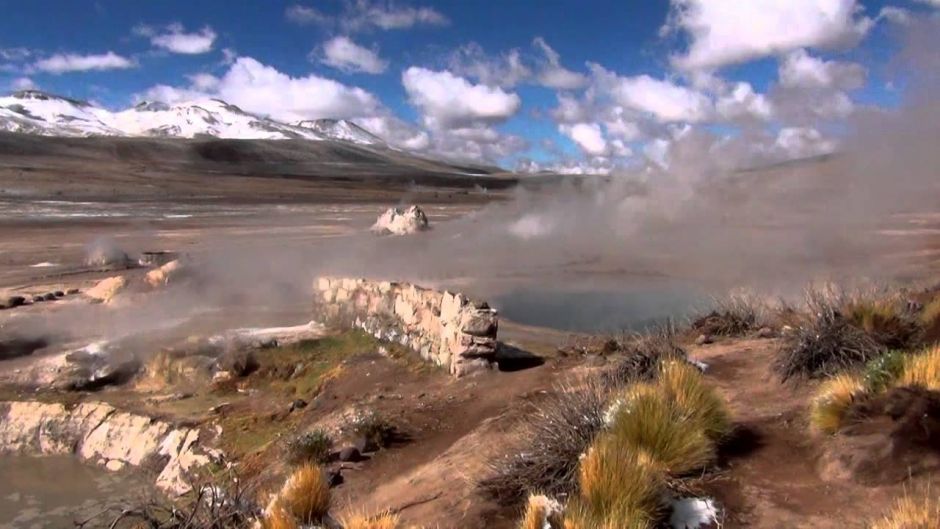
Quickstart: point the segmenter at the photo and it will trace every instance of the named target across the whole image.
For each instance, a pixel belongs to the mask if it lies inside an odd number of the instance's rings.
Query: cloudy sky
[[[905,100],[905,77],[893,65],[904,29],[922,19],[940,16],[940,0],[512,0],[499,3],[469,0],[420,0],[180,1],[35,0],[6,2],[0,22],[0,88],[37,88],[118,109],[152,98],[174,103],[215,96],[251,112],[290,122],[324,117],[349,118],[403,148],[446,157],[496,163],[511,169],[607,173],[648,164],[667,165],[677,143],[689,137],[706,138],[712,149],[747,154],[749,160],[773,160],[812,155],[837,149],[845,121],[858,112],[895,108]]]

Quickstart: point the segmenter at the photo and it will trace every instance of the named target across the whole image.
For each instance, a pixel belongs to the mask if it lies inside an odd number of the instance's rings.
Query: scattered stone
[[[343,483],[343,478],[340,467],[336,467],[327,471],[327,476],[328,482],[330,487],[335,487]]]
[[[231,407],[231,404],[227,402],[224,402],[210,408],[210,413],[215,414],[221,414],[226,410]]]
[[[290,403],[289,408],[289,412],[296,411],[304,408],[309,404],[305,400],[301,399],[296,399]]]
[[[106,462],[105,466],[109,471],[116,472],[121,470],[125,467],[125,463],[117,459],[113,459]]]
[[[178,280],[185,271],[184,265],[178,260],[174,260],[160,266],[157,268],[148,272],[145,277],[145,280],[149,286],[155,288],[169,284],[171,281]]]
[[[413,205],[405,209],[397,207],[388,209],[381,215],[380,215],[371,229],[373,232],[384,235],[405,235],[429,229],[429,225],[427,217],[421,208],[415,205]]]
[[[4,304],[3,303],[3,308],[13,308],[21,306],[26,303],[26,298],[18,295],[14,295],[7,298]]]
[[[259,367],[259,363],[252,352],[234,348],[226,351],[218,358],[217,363],[219,371],[226,371],[237,377],[243,377],[249,375]]]
[[[66,293],[60,290],[59,290],[54,292],[53,291],[53,295],[58,298],[64,297]]]
[[[231,372],[227,371],[218,371],[213,374],[212,380],[213,384],[219,384],[227,382],[233,379],[234,377]]]
[[[770,327],[763,327],[758,330],[757,335],[758,339],[759,338],[765,339],[774,337],[775,333]]]
[[[80,293],[80,290],[77,288],[69,288],[71,289],[67,289],[65,293],[67,295],[74,295]]]
[[[32,296],[32,302],[35,303],[39,303],[45,301],[45,297],[42,295],[36,295]]]
[[[706,334],[702,334],[696,338],[695,343],[697,345],[705,345],[714,343],[714,338],[711,336]]]
[[[347,446],[339,451],[338,460],[344,462],[356,462],[361,460],[362,456],[360,451],[357,447],[353,446]]]
[[[56,296],[55,293],[49,292],[51,293],[46,293],[42,298],[46,301],[52,301],[56,300]]]

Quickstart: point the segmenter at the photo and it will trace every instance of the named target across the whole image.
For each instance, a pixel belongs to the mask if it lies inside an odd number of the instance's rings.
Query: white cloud
[[[22,47],[12,47],[10,48],[0,48],[0,59],[10,61],[21,61],[30,57],[34,53],[30,49]]]
[[[110,51],[103,54],[94,54],[82,55],[70,53],[62,54],[56,54],[36,62],[32,67],[36,70],[57,74],[71,72],[112,70],[133,68],[137,65],[133,60]]]
[[[773,147],[787,159],[801,158],[831,153],[836,149],[836,143],[825,138],[817,129],[806,127],[791,127],[780,129]]]
[[[282,121],[290,122],[306,119],[331,118],[353,118],[379,115],[382,106],[372,94],[360,88],[348,86],[333,80],[313,75],[292,77],[249,57],[238,57],[228,70],[213,86],[208,78],[200,78],[204,82],[201,88],[196,86],[185,87],[155,86],[141,96],[145,98],[171,102],[209,97],[217,97],[250,112],[269,116]]]
[[[14,90],[21,90],[36,89],[37,87],[36,83],[31,79],[27,77],[21,77],[13,80],[10,84],[10,88]]]
[[[529,67],[524,63],[521,52],[517,49],[513,49],[506,53],[495,57],[489,57],[478,43],[472,42],[455,50],[448,59],[448,68],[454,74],[467,77],[487,85],[510,88],[530,78],[532,73]]]
[[[559,126],[559,131],[570,138],[586,153],[593,156],[601,156],[606,154],[608,150],[608,146],[599,125],[595,123],[579,123],[572,125],[567,125],[563,124]]]
[[[414,7],[382,2],[371,2],[367,0],[357,0],[350,5],[341,23],[349,29],[365,29],[373,26],[384,30],[401,29],[407,29],[418,25],[437,26],[444,26],[450,23],[449,19],[438,11],[430,7]]]
[[[756,93],[750,83],[738,82],[731,91],[718,98],[715,109],[722,118],[733,121],[744,118],[753,118],[761,120],[769,120],[773,114],[772,105],[766,96]]]
[[[940,8],[940,0],[915,0],[919,2],[930,5],[934,7]]]
[[[712,108],[711,100],[705,95],[695,90],[675,84],[669,81],[655,79],[645,74],[633,77],[619,77],[596,66],[594,70],[612,81],[611,93],[617,102],[632,109],[652,115],[660,123],[679,122],[697,122],[705,120],[710,116]]]
[[[358,119],[357,124],[386,141],[390,145],[415,152],[426,151],[430,146],[430,137],[427,132],[420,130],[416,127],[396,117],[388,115],[377,116]]]
[[[879,12],[877,19],[879,20],[884,19],[896,24],[905,25],[911,23],[911,14],[909,10],[894,6],[884,6]]]
[[[206,73],[199,73],[187,76],[193,87],[198,90],[206,91],[213,90],[218,87],[220,80],[214,75]]]
[[[688,33],[690,45],[685,55],[673,57],[673,64],[682,69],[711,69],[806,47],[835,47],[855,44],[874,24],[871,18],[861,15],[861,6],[853,0],[671,0],[672,7],[669,20],[663,31],[682,30]]]
[[[322,51],[319,58],[320,62],[346,72],[362,72],[372,74],[378,74],[384,72],[388,66],[388,61],[381,59],[376,50],[363,47],[357,44],[347,37],[343,36],[337,36],[323,44]]]
[[[508,93],[499,88],[472,83],[447,71],[434,71],[418,67],[410,67],[402,73],[402,82],[412,104],[421,111],[425,125],[432,129],[455,129],[477,124],[490,124],[504,121],[516,113],[522,104],[519,96],[514,93]]]
[[[582,74],[564,68],[560,63],[560,57],[558,53],[548,45],[546,41],[541,37],[537,37],[533,40],[533,44],[541,50],[544,56],[544,63],[541,70],[538,74],[537,78],[540,84],[547,87],[562,90],[574,90],[584,87],[587,83],[587,78]]]
[[[146,26],[140,26],[134,29],[136,33],[149,37],[151,44],[155,47],[163,49],[172,53],[193,55],[210,52],[217,36],[213,29],[207,26],[196,32],[187,33],[181,24],[171,24],[163,30],[157,31]]]
[[[285,13],[285,17],[290,21],[299,24],[320,24],[327,23],[331,18],[312,7],[300,5],[293,5],[286,8]]]
[[[866,72],[864,67],[859,64],[833,61],[827,61],[810,56],[805,50],[801,49],[788,54],[780,64],[778,74],[780,83],[784,86],[806,88],[827,88],[832,87],[847,90],[851,90],[859,88],[864,84]]]

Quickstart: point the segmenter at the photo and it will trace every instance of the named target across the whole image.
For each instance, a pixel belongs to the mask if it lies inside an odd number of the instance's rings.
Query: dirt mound
[[[849,412],[854,421],[827,443],[819,464],[819,470],[824,480],[849,480],[865,485],[874,486],[901,482],[907,478],[940,470],[940,392],[916,388],[895,388],[882,395],[856,403]]]

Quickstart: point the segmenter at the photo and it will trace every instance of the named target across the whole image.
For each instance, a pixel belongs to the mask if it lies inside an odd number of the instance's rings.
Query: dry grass
[[[904,365],[896,384],[900,386],[915,386],[922,387],[929,390],[940,390],[940,345],[936,345],[923,352],[915,355],[910,355],[905,358]]]
[[[706,383],[700,371],[689,363],[678,361],[670,361],[662,364],[659,380],[659,386],[676,408],[682,418],[694,422],[713,440],[718,440],[729,434],[732,428],[730,415],[724,402],[715,389]]]
[[[852,323],[843,313],[843,309],[848,303],[847,298],[842,292],[831,288],[806,291],[806,305],[809,315],[795,330],[787,335],[785,343],[774,362],[774,368],[784,381],[794,378],[825,378],[850,369],[859,368],[883,353],[885,348],[861,328]]]
[[[541,493],[558,496],[572,492],[577,487],[577,471],[579,458],[591,444],[604,425],[604,414],[608,407],[606,390],[601,384],[588,382],[577,387],[561,386],[542,400],[532,405],[530,410],[524,414],[514,445],[516,451],[512,455],[492,460],[487,477],[479,484],[484,490],[502,504],[511,504],[523,501],[528,495]]]
[[[622,444],[649,455],[658,466],[670,474],[681,475],[705,467],[715,457],[715,446],[699,422],[688,416],[659,388],[642,385],[626,392],[610,426],[608,435]]]
[[[888,348],[902,349],[914,346],[918,342],[920,334],[919,322],[904,310],[902,301],[895,296],[875,298],[859,295],[847,302],[843,311],[849,321],[864,331],[877,342]]]
[[[518,529],[562,529],[564,520],[561,505],[556,501],[551,499],[544,495],[530,495],[527,501],[525,511],[522,519],[519,524]]]
[[[341,525],[343,529],[398,529],[400,526],[400,521],[397,515],[389,513],[382,513],[382,514],[371,516],[360,514],[356,514],[341,520]]]
[[[686,359],[686,353],[677,343],[676,331],[674,327],[668,325],[642,334],[631,334],[618,339],[608,341],[605,346],[605,351],[611,354],[617,354],[617,358],[611,362],[612,366],[604,372],[603,379],[608,386],[614,388],[638,381],[646,381],[654,379],[657,375],[660,362],[668,360]]]
[[[310,431],[302,433],[297,436],[290,439],[285,446],[286,457],[289,463],[293,465],[298,465],[306,463],[324,463],[328,461],[333,443],[329,435],[325,430],[319,429],[315,429]]]
[[[898,500],[892,511],[884,518],[872,524],[871,529],[938,529],[940,525],[940,497],[930,494],[929,487],[920,498],[907,494]]]
[[[276,507],[266,514],[261,520],[260,525],[261,529],[299,529],[300,527],[295,518],[284,509],[282,508]]]
[[[714,308],[708,313],[692,321],[692,328],[698,332],[709,335],[726,336],[742,336],[761,327],[765,322],[767,309],[766,305],[756,296],[744,294],[735,294],[723,299],[719,299],[714,302]]]
[[[834,434],[843,426],[848,408],[857,398],[865,393],[865,386],[861,378],[854,375],[842,374],[829,379],[821,385],[811,404],[810,417],[810,423],[813,429],[819,432],[827,434]]]
[[[565,517],[565,529],[650,529],[659,521],[664,507],[662,499],[666,489],[663,473],[649,455],[613,436],[605,436],[589,450],[582,461],[580,471],[580,494],[569,503]]]
[[[924,306],[919,315],[919,319],[920,323],[930,336],[940,333],[940,296],[937,296]]]
[[[288,513],[301,522],[307,524],[319,521],[328,513],[331,501],[331,493],[327,477],[321,468],[312,464],[305,464],[295,470],[287,480],[278,494],[275,505]]]

